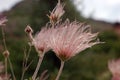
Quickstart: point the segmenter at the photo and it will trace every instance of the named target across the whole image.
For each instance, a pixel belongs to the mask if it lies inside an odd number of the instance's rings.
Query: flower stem
[[[2,31],[3,43],[4,49],[7,50],[6,42],[5,37],[5,33],[3,27],[2,28],[1,27]]]
[[[8,60],[10,67],[12,73],[13,79],[13,80],[17,80],[16,79],[13,68],[10,58],[8,56]]]
[[[61,65],[59,71],[55,80],[59,80],[61,74],[64,66],[64,61],[61,61]]]
[[[44,57],[44,53],[43,52],[43,56],[39,56],[39,60],[36,68],[34,73],[32,77],[32,80],[35,80],[37,76],[37,74],[40,68],[42,61]]]
[[[23,80],[25,72],[25,70],[23,70],[22,73],[21,80]]]

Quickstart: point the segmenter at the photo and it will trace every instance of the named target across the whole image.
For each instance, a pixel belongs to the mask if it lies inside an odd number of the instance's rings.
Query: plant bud
[[[28,25],[25,29],[25,32],[28,34],[33,33],[33,29]]]
[[[6,50],[3,52],[4,57],[8,57],[10,53],[8,52],[10,51]]]

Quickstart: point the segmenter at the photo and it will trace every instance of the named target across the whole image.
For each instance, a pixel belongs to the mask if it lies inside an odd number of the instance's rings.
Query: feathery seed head
[[[35,35],[33,45],[34,43],[34,45],[36,49],[39,53],[43,53],[44,51],[44,53],[48,51],[49,49],[50,51],[49,45],[48,47],[49,39],[49,38],[51,34],[51,28],[43,27],[39,33]]]
[[[49,44],[51,48],[62,61],[65,61],[69,59],[85,49],[90,47],[96,44],[100,43],[100,42],[96,40],[96,38],[98,34],[99,33],[91,33],[91,30],[89,25],[83,25],[83,24],[76,21],[72,22],[71,22],[68,20],[67,19],[64,23],[60,24],[57,25],[52,31]]]

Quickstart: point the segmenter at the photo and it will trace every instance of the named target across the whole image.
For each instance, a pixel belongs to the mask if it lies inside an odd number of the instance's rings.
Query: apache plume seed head
[[[63,8],[64,8],[64,4],[63,6],[60,2],[60,0],[59,0],[56,6],[53,10],[54,11],[50,12],[50,15],[48,15],[49,18],[52,23],[56,23],[58,20],[59,22],[59,20],[61,17],[65,12]]]
[[[51,34],[51,30],[52,28],[43,27],[39,33],[35,35],[33,43],[36,49],[39,53],[47,52],[50,48],[49,49],[48,42],[50,41],[48,41]]]
[[[64,23],[60,24],[57,25],[52,31],[49,44],[51,48],[62,61],[65,61],[69,59],[77,54],[82,51],[96,44],[100,43],[100,42],[96,40],[96,38],[98,34],[99,33],[91,33],[91,30],[89,25],[84,25],[81,23],[75,21],[70,23],[69,20],[66,20]]]
[[[108,62],[108,67],[113,76],[112,79],[113,80],[120,80],[120,59],[118,60],[112,60]]]

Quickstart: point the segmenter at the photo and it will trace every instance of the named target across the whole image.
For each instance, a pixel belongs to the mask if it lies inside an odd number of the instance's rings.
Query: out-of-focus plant
[[[5,74],[3,78],[1,79],[6,80],[10,79],[10,77],[7,70],[8,66],[8,61],[9,63],[10,67],[13,78],[13,80],[17,80],[16,79],[13,69],[10,58],[9,57],[10,52],[9,51],[7,48],[6,42],[4,29],[5,25],[5,22],[9,21],[6,19],[7,18],[1,15],[0,20],[0,24],[3,38],[2,42],[3,41],[4,50],[3,54],[5,61],[4,59],[5,65]]]
[[[112,60],[108,62],[108,67],[110,71],[111,72],[113,77],[112,76],[112,80],[120,80],[120,59],[118,60]]]
[[[62,21],[62,18],[61,18],[65,12],[64,9],[64,4],[61,3],[60,0],[58,0],[58,2],[55,8],[50,13],[50,15],[47,15],[49,19],[49,21],[35,36],[33,36],[33,29],[29,26],[28,25],[25,29],[26,34],[28,35],[29,41],[29,47],[30,45],[28,52],[25,50],[24,53],[23,64],[23,68],[22,73],[21,80],[24,80],[24,77],[25,73],[32,64],[32,60],[29,64],[28,61],[32,46],[36,49],[36,51],[38,54],[39,59],[36,67],[34,72],[32,76],[30,76],[30,79],[35,80],[44,80],[48,79],[48,75],[49,76],[45,70],[41,75],[42,76],[38,77],[38,72],[39,70],[44,57],[45,53],[49,51],[50,50],[54,51],[56,55],[60,60],[61,61],[61,65],[58,73],[55,79],[55,80],[59,80],[61,73],[62,75],[63,66],[64,68],[64,63],[70,59],[74,56],[78,54],[84,50],[93,46],[94,45],[101,43],[97,37],[98,33],[92,33],[91,30],[91,26],[76,21],[70,22],[69,19],[67,19],[64,21]],[[3,39],[4,52],[3,53],[5,60],[5,78],[8,78],[2,80],[9,80],[8,77],[8,70],[7,72],[8,65],[7,63],[9,62],[10,67],[12,75],[12,79],[15,80],[16,80],[16,78],[13,69],[11,61],[9,57],[10,53],[8,49],[7,48],[4,31],[3,27],[1,27],[2,31]],[[4,26],[4,23],[8,20],[5,18],[1,18],[0,21],[0,26]]]

